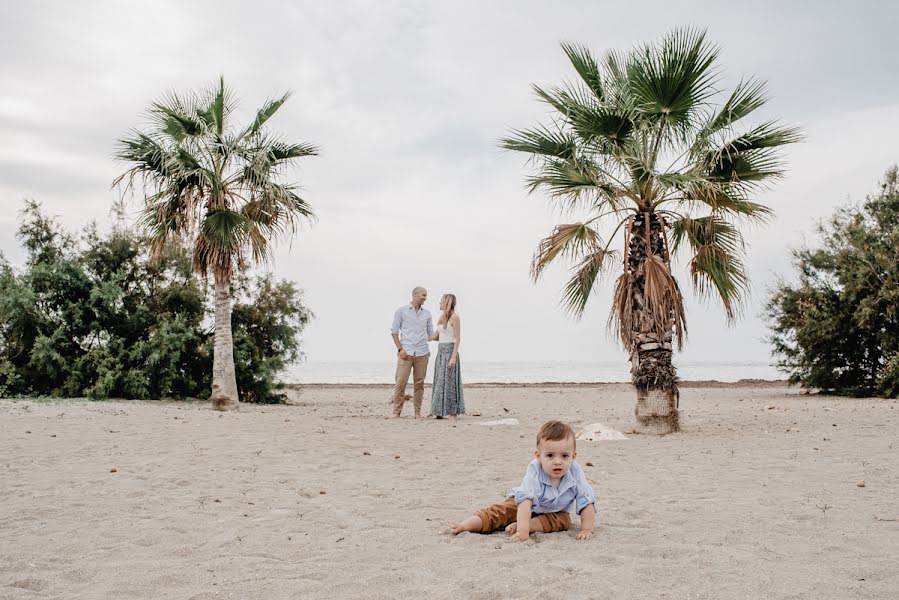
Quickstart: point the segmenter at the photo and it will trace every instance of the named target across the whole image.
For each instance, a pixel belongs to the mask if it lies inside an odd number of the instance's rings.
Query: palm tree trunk
[[[236,380],[233,350],[231,311],[230,282],[228,277],[220,274],[215,274],[215,311],[212,392],[211,397],[212,407],[217,410],[236,410],[239,406],[239,398]]]
[[[646,304],[646,292],[645,263],[650,256],[659,256],[671,270],[660,219],[655,212],[644,212],[634,217],[630,225],[627,267],[632,285],[632,338],[630,354],[632,381],[638,394],[635,411],[637,433],[664,434],[679,431],[679,394],[676,369],[672,363],[672,347],[673,329],[671,325],[659,325]]]

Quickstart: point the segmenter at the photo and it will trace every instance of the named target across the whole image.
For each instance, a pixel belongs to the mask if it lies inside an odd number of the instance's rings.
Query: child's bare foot
[[[517,522],[514,522],[510,524],[505,528],[505,532],[509,535],[514,535],[517,531]]]
[[[463,532],[476,532],[481,530],[482,526],[482,522],[480,517],[476,515],[471,516],[461,522],[451,521],[448,524],[448,530],[453,536]]]

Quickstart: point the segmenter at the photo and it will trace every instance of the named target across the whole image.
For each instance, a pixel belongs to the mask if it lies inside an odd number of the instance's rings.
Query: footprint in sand
[[[10,587],[18,588],[38,592],[43,591],[47,586],[47,582],[43,580],[31,577],[29,577],[15,582],[10,585]]]

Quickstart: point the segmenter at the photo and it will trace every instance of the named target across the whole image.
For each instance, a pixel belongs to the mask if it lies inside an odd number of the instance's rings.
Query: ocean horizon
[[[475,361],[462,363],[462,375],[464,383],[605,383],[630,381],[629,362],[624,361],[590,362],[567,361],[547,362],[505,362]],[[292,365],[286,369],[283,379],[285,383],[310,384],[392,384],[396,363],[378,362],[324,362],[310,361]],[[767,362],[727,362],[675,361],[681,381],[699,381],[712,380],[731,382],[747,379],[772,380],[783,380],[787,377]],[[427,383],[432,379],[432,365],[429,364]]]

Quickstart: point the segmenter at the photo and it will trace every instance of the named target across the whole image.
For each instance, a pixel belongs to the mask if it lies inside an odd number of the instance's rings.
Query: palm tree
[[[705,31],[678,28],[654,44],[641,45],[626,53],[612,51],[600,62],[583,45],[561,44],[578,76],[577,82],[547,89],[533,86],[538,97],[553,109],[550,124],[514,131],[500,142],[504,148],[529,154],[535,169],[527,181],[529,192],[544,191],[566,211],[588,213],[584,221],[559,225],[539,245],[531,264],[534,281],[557,259],[573,261],[572,275],[564,289],[563,306],[579,318],[601,277],[622,264],[623,271],[617,280],[609,325],[630,356],[632,380],[637,392],[636,414],[637,431],[662,434],[679,430],[677,371],[671,361],[674,342],[681,350],[687,330],[681,291],[671,272],[671,257],[686,252],[693,285],[701,295],[719,297],[729,321],[733,321],[748,292],[749,283],[743,261],[744,243],[739,228],[742,224],[766,221],[771,209],[752,201],[767,183],[782,176],[780,147],[800,140],[800,131],[767,119],[747,126],[746,119],[766,102],[764,83],[753,78],[741,82],[726,96],[719,91],[718,48],[706,41]],[[623,237],[623,257],[611,248]]]
[[[147,131],[133,131],[118,143],[115,157],[132,165],[114,182],[132,190],[136,180],[142,183],[146,202],[141,216],[154,254],[161,255],[169,244],[184,244],[192,250],[193,269],[205,278],[213,274],[215,295],[214,350],[211,400],[214,408],[227,411],[239,407],[233,352],[231,321],[231,280],[234,272],[269,258],[270,241],[294,233],[300,221],[315,219],[311,207],[299,196],[295,185],[280,182],[284,174],[300,158],[317,154],[317,147],[304,143],[292,144],[269,132],[265,126],[291,95],[266,101],[250,124],[239,129],[231,123],[237,105],[221,77],[217,83],[199,94],[179,95],[174,93],[151,105],[148,114],[151,125]]]

